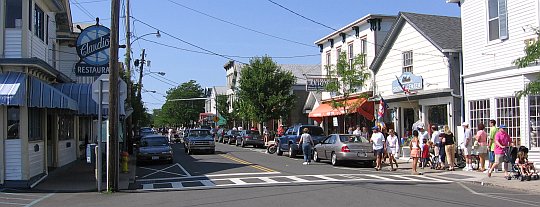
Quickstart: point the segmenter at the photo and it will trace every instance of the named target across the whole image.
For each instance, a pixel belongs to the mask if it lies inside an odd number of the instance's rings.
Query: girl
[[[422,168],[423,170],[428,163],[430,155],[429,148],[430,150],[430,146],[427,142],[427,139],[424,138],[421,152]]]
[[[394,129],[390,129],[387,137],[386,148],[387,154],[388,152],[390,167],[391,167],[391,171],[393,171],[397,170],[398,166],[398,164],[395,158],[399,151],[399,140],[396,134],[395,133]],[[396,167],[394,170],[393,165],[393,161],[396,165]]]
[[[413,138],[409,144],[411,151],[410,155],[413,160],[412,167],[412,174],[414,175],[418,175],[421,174],[417,172],[418,161],[420,157],[420,143],[418,137],[419,134],[417,130],[414,130],[413,133]]]
[[[448,125],[445,125],[444,128],[444,136],[442,140],[442,143],[444,143],[445,149],[446,158],[448,166],[448,170],[450,171],[454,171],[455,169],[455,157],[454,136],[450,129]]]
[[[484,130],[485,128],[484,124],[480,123],[478,125],[478,131],[475,137],[478,143],[477,151],[480,159],[480,166],[478,170],[478,172],[482,172],[485,171],[485,161],[487,153],[487,134]]]

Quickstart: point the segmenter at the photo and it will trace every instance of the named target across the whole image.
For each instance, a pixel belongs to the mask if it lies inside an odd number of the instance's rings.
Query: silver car
[[[321,142],[314,147],[314,153],[313,158],[316,163],[323,159],[330,160],[332,165],[338,165],[343,162],[348,161],[362,162],[371,166],[372,166],[376,158],[374,155],[372,145],[366,138],[362,137],[358,137],[354,135],[348,134],[332,134],[327,137]]]

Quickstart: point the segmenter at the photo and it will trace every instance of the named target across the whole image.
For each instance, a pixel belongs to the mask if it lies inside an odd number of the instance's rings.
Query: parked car
[[[347,161],[352,162],[362,162],[371,166],[373,166],[376,157],[374,156],[372,144],[364,137],[358,137],[354,135],[348,134],[332,134],[327,137],[321,142],[314,147],[314,153],[313,158],[315,162],[319,162],[321,160],[330,160],[332,165],[338,165],[343,162]]]
[[[259,131],[253,130],[242,130],[236,140],[236,146],[240,145],[238,146],[244,147],[248,145],[252,145],[253,147],[257,147],[261,148],[264,147],[264,140]]]
[[[215,154],[215,143],[210,133],[210,130],[206,129],[190,129],[186,137],[184,137],[184,148],[186,153],[188,154],[192,154],[196,150],[207,151],[211,154]]]
[[[311,136],[315,144],[317,144],[325,138],[324,132],[322,128],[318,126],[314,125],[296,125],[289,128],[285,133],[285,135],[278,138],[277,149],[276,154],[279,156],[283,155],[283,152],[289,152],[289,157],[295,157],[299,154],[302,154],[302,150],[298,143],[303,132],[304,128],[308,128]]]
[[[166,162],[173,163],[173,152],[168,140],[168,137],[160,135],[147,135],[149,136],[142,137],[140,141],[140,146],[137,153],[137,162],[163,161],[168,161]]]
[[[228,130],[223,137],[223,143],[226,143],[231,144],[236,143],[236,140],[239,135],[240,137],[240,131],[236,130]]]

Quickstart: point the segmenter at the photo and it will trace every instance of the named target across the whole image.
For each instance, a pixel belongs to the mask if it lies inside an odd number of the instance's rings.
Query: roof
[[[73,80],[64,74],[54,68],[42,59],[35,57],[31,57],[33,58],[0,58],[0,66],[6,65],[26,66],[39,68],[46,72],[52,76],[59,82],[74,82]]]
[[[389,18],[394,19],[397,17],[392,15],[373,14],[369,14],[351,23],[320,39],[315,42],[315,44],[320,44],[325,42],[329,39],[331,39],[339,36],[340,33],[352,30],[353,25],[354,26],[359,25],[367,23],[367,20],[374,18]]]
[[[216,95],[222,95],[226,94],[227,91],[227,87],[225,86],[214,86],[214,90]]]
[[[288,71],[292,72],[292,73],[297,79],[296,85],[303,85],[307,84],[307,81],[305,77],[306,74],[320,74],[321,72],[321,65],[317,64],[307,65],[309,64],[279,64],[282,70]]]
[[[376,74],[380,66],[393,45],[397,37],[400,33],[405,23],[408,23],[437,48],[441,52],[461,52],[462,48],[461,33],[461,20],[459,17],[441,16],[424,14],[420,14],[404,12],[400,12],[398,18],[392,27],[383,44],[381,49],[370,66],[370,67]]]

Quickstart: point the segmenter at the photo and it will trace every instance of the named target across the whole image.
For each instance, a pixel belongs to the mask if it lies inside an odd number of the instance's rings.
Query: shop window
[[[17,107],[9,107],[8,110],[8,118],[7,122],[8,130],[7,139],[20,139],[19,133],[20,115],[20,109]]]
[[[361,38],[360,43],[360,50],[361,48],[360,54],[361,54],[363,59],[363,63],[362,66],[366,66],[367,64],[367,59],[366,59],[368,51],[367,46],[368,42],[367,44],[367,36],[366,38],[365,36]]]
[[[74,123],[73,116],[69,115],[59,115],[58,124],[58,136],[59,140],[65,140],[74,139]]]
[[[485,128],[488,129],[490,117],[490,101],[487,99],[483,100],[479,100],[469,101],[470,125],[474,135],[478,130],[478,126],[480,123],[484,124]]]
[[[7,0],[6,3],[6,8],[5,13],[6,11],[5,22],[5,27],[8,28],[21,28],[22,26],[22,1],[18,0]]]
[[[43,140],[43,136],[42,131],[43,127],[42,126],[42,117],[43,117],[40,109],[36,108],[29,108],[29,141],[36,141]]]
[[[428,122],[431,126],[433,124],[439,127],[440,126],[448,125],[448,118],[447,105],[445,104],[441,105],[438,105],[428,106]]]
[[[34,34],[42,40],[44,40],[44,25],[45,27],[44,18],[44,13],[42,9],[36,5],[34,7],[34,25],[35,29],[34,30]]]
[[[506,97],[504,98],[496,98],[497,122],[499,124],[505,124],[507,127],[507,131],[514,143],[514,144],[519,145],[521,144],[520,135],[521,131],[520,130],[520,111],[519,100],[514,97]]]
[[[530,96],[529,99],[529,112],[530,130],[529,134],[530,138],[530,147],[535,148],[539,148],[540,146],[540,96]]]
[[[408,72],[413,73],[413,52],[411,51],[406,51],[402,53],[403,59],[403,69],[402,71],[403,73]]]

